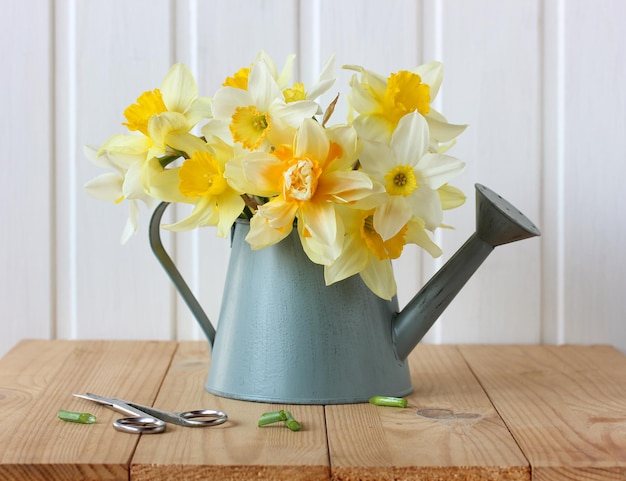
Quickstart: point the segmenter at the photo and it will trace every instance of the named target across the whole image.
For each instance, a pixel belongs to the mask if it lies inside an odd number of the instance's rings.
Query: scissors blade
[[[170,424],[185,425],[184,420],[179,413],[165,411],[161,410],[148,406],[142,405],[132,402],[127,402],[130,406],[155,418]]]
[[[115,398],[110,398],[101,396],[91,393],[86,393],[84,394],[72,394],[76,397],[87,399],[106,406],[121,413],[132,416],[143,417],[149,416],[149,414],[137,408],[133,404],[123,400]]]

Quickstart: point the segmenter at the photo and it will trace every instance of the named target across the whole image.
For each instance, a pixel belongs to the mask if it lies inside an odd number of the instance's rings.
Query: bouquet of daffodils
[[[350,84],[348,118],[343,124],[328,125],[338,97],[323,110],[317,99],[333,85],[334,57],[327,60],[316,83],[308,89],[301,83],[291,83],[294,56],[289,57],[280,73],[267,53],[261,52],[252,64],[227,78],[211,98],[198,96],[197,84],[188,68],[182,64],[172,66],[158,89],[143,92],[124,112],[129,133],[113,135],[98,148],[86,147],[86,156],[95,164],[113,170],[87,183],[86,190],[95,197],[129,205],[131,213],[122,237],[123,243],[136,231],[140,200],[150,208],[158,200],[192,205],[188,217],[163,227],[177,232],[204,226],[216,226],[217,235],[226,238],[237,217],[250,219],[250,231],[246,239],[252,249],[261,249],[279,242],[296,229],[307,257],[324,268],[327,285],[357,274],[376,295],[389,300],[397,291],[390,260],[398,258],[407,243],[417,244],[436,257],[442,252],[428,234],[442,225],[443,211],[463,204],[465,194],[447,183],[464,169],[463,162],[445,153],[466,126],[449,124],[431,105],[442,83],[443,66],[434,61],[410,71],[402,70],[387,77],[350,64],[343,68],[354,71]]]

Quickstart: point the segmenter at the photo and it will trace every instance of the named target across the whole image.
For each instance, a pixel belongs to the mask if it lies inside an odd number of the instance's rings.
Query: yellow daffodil
[[[126,148],[134,151],[143,150],[147,151],[147,158],[164,154],[166,149],[164,138],[167,133],[173,131],[188,131],[201,120],[211,116],[210,98],[202,97],[197,97],[197,85],[189,69],[183,64],[175,64],[167,73],[159,89],[145,92],[137,98],[137,103],[131,105],[123,112],[127,121],[123,124],[131,131],[139,131],[144,137],[130,135],[114,136],[100,148],[100,152],[109,151],[118,152]]]
[[[214,97],[212,107],[215,120],[209,123],[203,131],[204,135],[216,135],[225,140],[238,143],[248,150],[269,150],[272,145],[290,143],[296,129],[304,119],[312,117],[318,111],[318,105],[312,101],[305,100],[286,103],[280,87],[267,63],[262,58],[254,63],[250,71],[246,90],[230,86],[223,87],[217,91]],[[224,124],[228,127],[229,135],[225,136]]]
[[[432,142],[431,149],[436,150],[439,143],[449,142],[462,133],[466,126],[451,124],[438,112],[431,105],[437,95],[443,79],[443,65],[439,62],[431,62],[420,66],[412,71],[403,70],[391,74],[388,78],[359,66],[349,65],[343,67],[360,72],[360,80],[355,73],[350,82],[352,89],[349,98],[351,105],[359,114],[353,124],[361,136],[370,140],[388,141],[399,120],[406,114],[417,111],[425,117],[429,125]]]
[[[357,140],[354,129],[347,127],[326,130],[313,119],[305,119],[297,132],[292,146],[283,146],[272,153],[253,153],[242,160],[242,171],[249,181],[254,180],[258,188],[253,194],[261,196],[273,196],[267,204],[260,205],[251,222],[251,230],[247,238],[253,249],[259,249],[278,242],[291,232],[296,218],[299,235],[306,253],[312,261],[321,264],[329,264],[340,254],[343,237],[343,225],[335,209],[336,204],[353,202],[370,195],[375,187],[372,181],[365,173],[350,169],[355,159]]]
[[[178,172],[178,189],[181,195],[186,198],[186,202],[195,204],[193,211],[187,218],[173,224],[165,225],[167,229],[175,231],[184,231],[207,225],[217,226],[217,235],[221,237],[227,237],[234,221],[241,214],[244,207],[244,202],[241,196],[242,192],[233,189],[224,176],[226,163],[233,158],[233,148],[219,139],[213,138],[210,146],[195,136],[185,133],[172,133],[166,137],[168,144],[179,150],[187,152],[189,158],[184,161],[181,166],[170,170]]]
[[[341,255],[330,265],[325,267],[324,271],[325,279],[327,285],[343,280],[358,273],[366,285],[379,297],[389,300],[396,294],[397,288],[394,278],[392,265],[391,261],[400,257],[404,247],[408,243],[418,244],[425,249],[434,257],[441,255],[441,249],[433,243],[425,230],[423,221],[418,218],[413,218],[405,225],[390,239],[384,240],[374,227],[373,216],[374,210],[362,210],[349,207],[339,206],[338,210],[341,215],[345,228],[345,236]]]
[[[419,112],[415,111],[401,118],[393,134],[389,143],[381,142],[364,141],[360,161],[362,168],[376,180],[384,185],[388,196],[388,200],[376,208],[373,220],[375,229],[385,241],[395,236],[413,216],[423,219],[426,228],[432,231],[440,225],[443,217],[441,201],[437,190],[463,170],[465,164],[458,159],[442,154],[430,154],[428,150],[430,136],[427,122]]]
[[[189,69],[184,64],[175,64],[168,72],[163,81],[160,88],[145,92],[138,97],[137,102],[128,107],[124,112],[127,121],[123,124],[130,130],[139,132],[143,135],[121,134],[113,135],[99,148],[98,155],[108,154],[127,154],[143,156],[141,179],[144,188],[149,192],[151,187],[149,163],[150,159],[174,153],[169,149],[165,139],[170,132],[188,132],[200,121],[211,115],[210,100],[204,97],[197,97],[197,85]]]

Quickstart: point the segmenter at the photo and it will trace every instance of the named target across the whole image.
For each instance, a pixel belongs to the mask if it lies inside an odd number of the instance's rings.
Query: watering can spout
[[[506,200],[483,185],[476,184],[476,231],[454,255],[414,297],[396,317],[393,322],[393,337],[398,358],[404,361],[464,285],[496,246],[540,235],[539,229],[526,217]]]

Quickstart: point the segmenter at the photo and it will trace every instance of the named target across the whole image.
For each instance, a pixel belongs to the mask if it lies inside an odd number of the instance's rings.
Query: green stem
[[[404,398],[393,397],[387,396],[375,396],[369,399],[370,403],[375,405],[382,406],[398,407],[405,408],[407,405],[407,400]]]
[[[64,421],[86,424],[92,424],[96,422],[96,418],[94,415],[87,413],[82,413],[63,410],[59,410],[57,414],[58,418]]]
[[[299,422],[293,418],[293,417],[289,411],[284,411],[284,412],[286,416],[285,423],[291,431],[298,431],[302,428]]]
[[[262,414],[258,422],[258,426],[260,427],[265,425],[283,421],[285,421],[286,417],[283,410],[280,411],[268,412]]]

